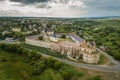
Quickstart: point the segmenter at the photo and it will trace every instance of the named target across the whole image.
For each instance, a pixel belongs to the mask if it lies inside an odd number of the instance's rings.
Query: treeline
[[[72,67],[61,62],[54,59],[50,57],[51,58],[45,58],[41,56],[41,54],[35,51],[32,51],[27,49],[21,45],[19,44],[0,44],[0,50],[1,50],[11,53],[12,56],[12,53],[15,54],[25,57],[25,59],[28,59],[27,63],[29,63],[32,67],[31,71],[30,76],[37,77],[38,77],[43,74],[43,72],[49,69],[50,69],[57,73],[61,74],[61,76],[62,76],[64,80],[76,80],[81,76],[83,76],[83,73],[77,71]],[[26,61],[25,62],[26,64]]]
[[[19,32],[8,32],[4,34],[0,33],[0,40],[3,40],[8,37],[10,38],[17,39],[20,41],[25,41],[25,35]]]
[[[35,60],[35,61],[40,59],[41,55],[42,54],[38,54],[36,51],[31,51],[25,48],[19,44],[3,44],[5,43],[1,44],[0,45],[1,50],[2,50],[13,53],[26,57],[30,59],[31,60]]]

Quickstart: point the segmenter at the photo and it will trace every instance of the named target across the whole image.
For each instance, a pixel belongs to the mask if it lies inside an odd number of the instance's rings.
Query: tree
[[[63,65],[63,63],[59,61],[56,61],[54,65],[55,69],[57,69],[57,70],[61,68]]]
[[[47,60],[47,64],[50,68],[54,68],[54,63],[55,65],[56,60],[51,57],[50,56]]]
[[[116,53],[113,55],[115,59],[120,60],[120,53]]]
[[[66,37],[66,35],[61,35],[61,38],[65,39]]]
[[[32,74],[36,76],[36,75],[40,75],[46,68],[45,64],[41,63],[39,64],[37,64],[33,67]]]
[[[43,40],[43,36],[39,36],[38,40],[39,38],[39,40]]]
[[[71,77],[69,72],[68,72],[64,70],[61,72],[61,73],[65,80],[70,80]]]
[[[10,46],[10,51],[16,53],[17,53],[17,49],[22,46],[18,45],[20,44],[13,44],[11,45]]]
[[[41,56],[41,54],[39,54],[35,51],[31,51],[30,54],[30,59],[35,60],[39,60]]]
[[[3,36],[2,37],[2,33],[0,33],[0,40],[1,40]]]
[[[14,39],[19,39],[21,41],[25,41],[25,35],[18,32],[14,32],[14,37],[13,35]]]
[[[18,49],[17,47],[17,53],[21,55],[22,55],[24,47],[23,49],[23,47],[19,47]]]

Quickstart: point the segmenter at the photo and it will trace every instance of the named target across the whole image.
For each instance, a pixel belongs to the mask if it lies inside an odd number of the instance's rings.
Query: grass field
[[[23,57],[19,56],[15,54],[10,53],[2,51],[0,51],[0,79],[3,80],[17,80],[15,79],[20,80],[24,79],[24,78],[29,76],[31,72],[32,67],[27,63],[24,62],[27,60],[27,59]]]
[[[70,76],[70,79],[67,80],[75,80],[73,79],[76,78],[77,78],[82,76],[83,74],[83,73],[76,71],[72,66],[66,65],[61,68],[57,70],[56,70],[53,68],[49,67],[46,65],[45,65],[47,68],[46,67],[42,73],[38,75],[39,74],[35,75],[33,73],[33,69],[37,70],[36,71],[36,72],[40,70],[35,69],[37,68],[34,64],[39,63],[44,61],[44,58],[40,58],[42,59],[38,62],[36,60],[33,65],[32,61],[29,61],[29,59],[25,57],[21,56],[17,54],[7,52],[0,50],[0,80],[66,80],[65,78],[67,78],[64,75],[69,76]],[[68,73],[63,75],[63,74],[65,72],[66,72]],[[68,76],[67,79],[68,78],[69,78]]]

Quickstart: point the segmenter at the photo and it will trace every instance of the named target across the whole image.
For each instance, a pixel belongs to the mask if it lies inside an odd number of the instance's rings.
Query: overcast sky
[[[83,17],[100,16],[120,16],[120,0],[0,0],[0,16],[23,16],[40,17]]]

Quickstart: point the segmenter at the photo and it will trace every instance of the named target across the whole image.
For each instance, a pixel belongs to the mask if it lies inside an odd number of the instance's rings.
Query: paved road
[[[120,63],[114,59],[114,58],[103,51],[98,48],[96,49],[102,54],[109,59],[109,62],[111,62],[115,64],[115,66],[116,66],[120,67]]]
[[[106,66],[105,68],[105,66],[97,65],[86,64],[80,63],[75,62],[62,59],[51,56],[41,53],[43,57],[52,57],[57,60],[70,65],[84,68],[93,70],[97,70],[111,72],[120,72],[120,66],[110,67]]]

